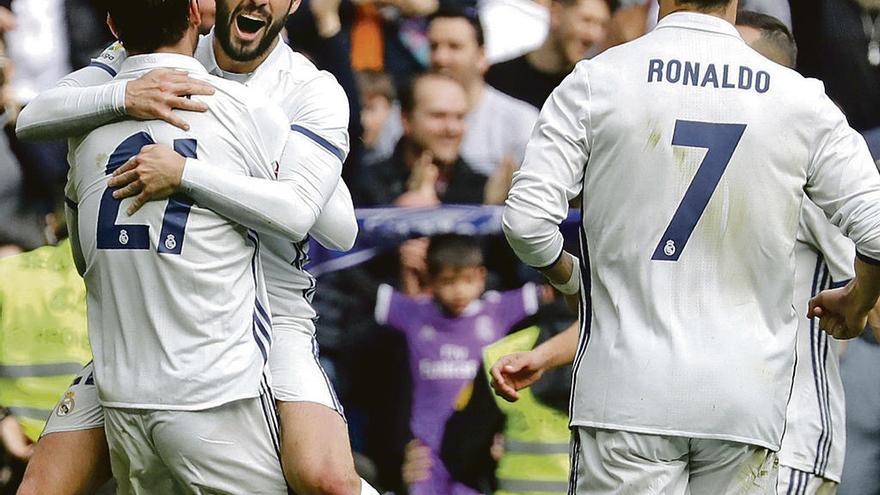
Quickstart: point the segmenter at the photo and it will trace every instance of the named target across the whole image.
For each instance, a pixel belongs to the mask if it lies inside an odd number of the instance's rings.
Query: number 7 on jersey
[[[677,120],[671,145],[707,149],[707,153],[655,250],[652,257],[653,261],[678,261],[681,254],[723,175],[746,128],[746,124],[725,124]]]

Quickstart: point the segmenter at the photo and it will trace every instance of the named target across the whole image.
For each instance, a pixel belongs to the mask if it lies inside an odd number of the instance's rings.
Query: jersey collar
[[[122,64],[120,73],[124,73],[139,72],[159,68],[177,69],[192,73],[208,74],[205,67],[192,57],[179,54],[167,53],[152,53],[154,54],[137,55],[129,57]]]
[[[742,39],[736,28],[731,24],[725,20],[715,16],[693,12],[678,12],[667,15],[659,21],[655,29],[668,28],[678,28],[698,30],[733,36],[737,38]]]

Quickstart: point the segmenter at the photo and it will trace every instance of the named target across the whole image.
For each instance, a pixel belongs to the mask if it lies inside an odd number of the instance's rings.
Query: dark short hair
[[[393,82],[389,74],[378,70],[367,69],[355,72],[355,78],[362,102],[373,96],[381,96],[390,101],[396,100],[396,93]]]
[[[448,6],[444,6],[439,8],[436,12],[430,15],[428,19],[429,24],[436,19],[447,18],[458,18],[463,19],[469,23],[474,30],[476,39],[478,46],[483,47],[485,43],[485,35],[483,27],[478,14],[476,10],[472,8],[464,8]]]
[[[431,70],[412,76],[400,92],[399,97],[402,114],[411,114],[415,108],[417,103],[416,92],[418,85],[421,81],[433,78],[441,80],[447,80],[461,87],[460,82],[449,75],[441,72]]]
[[[694,6],[701,10],[712,10],[724,7],[730,4],[732,0],[675,0],[676,3],[680,5],[689,5]]]
[[[741,26],[750,27],[761,32],[763,41],[769,43],[785,57],[787,66],[792,68],[795,66],[797,57],[797,45],[794,36],[785,24],[775,17],[769,15],[751,11],[742,10],[737,13],[736,25]]]
[[[456,234],[441,234],[431,238],[427,254],[427,262],[429,275],[433,277],[437,275],[445,268],[459,269],[473,267],[482,267],[484,262],[482,248],[478,240],[473,237]]]
[[[104,0],[104,4],[116,29],[117,34],[124,47],[128,51],[136,53],[151,53],[162,47],[172,45],[180,41],[188,29],[190,0]]]

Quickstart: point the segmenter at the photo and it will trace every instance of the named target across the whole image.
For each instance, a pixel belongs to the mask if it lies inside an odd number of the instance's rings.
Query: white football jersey
[[[845,410],[844,391],[839,369],[838,342],[819,328],[818,319],[798,318],[797,343],[797,361],[791,399],[787,407],[786,426],[779,455],[781,465],[839,482],[841,478],[845,451]],[[830,223],[820,209],[810,202],[805,202],[795,249],[796,272],[794,305],[797,315],[807,314],[809,299],[822,290],[843,285],[853,277],[854,245]]]
[[[262,64],[251,74],[236,74],[223,71],[217,64],[213,47],[214,31],[200,38],[195,56],[212,75],[239,82],[256,90],[280,107],[287,116],[291,130],[305,146],[316,144],[327,152],[323,159],[344,161],[349,151],[348,121],[349,117],[348,100],[342,88],[330,73],[318,70],[305,56],[295,52],[281,39]],[[262,258],[272,309],[273,324],[283,325],[291,319],[314,319],[317,315],[311,305],[317,282],[304,268],[308,261],[308,239],[298,243],[264,234]],[[116,73],[127,55],[119,44],[113,44],[91,63],[103,68],[111,74]],[[282,168],[279,172],[279,179],[291,172]]]
[[[567,202],[583,193],[582,261],[584,286],[584,325],[575,364],[571,418],[574,425],[654,434],[735,441],[779,449],[794,372],[797,320],[805,317],[791,306],[795,292],[795,242],[805,192],[855,244],[863,258],[880,259],[880,180],[866,145],[824,93],[821,84],[771,62],[748,47],[731,24],[719,18],[698,13],[677,13],[666,16],[650,34],[579,63],[546,102],[510,192],[503,222],[514,251],[526,262],[537,267],[553,264],[563,248],[558,226],[567,214]]]
[[[285,119],[276,106],[240,84],[210,76],[195,58],[171,54],[155,54],[130,57],[122,66],[118,79],[134,79],[155,68],[180,69],[215,86],[215,95],[198,98],[210,107],[207,113],[186,113],[192,131],[186,132],[161,121],[124,121],[105,125],[71,142],[67,203],[78,212],[77,231],[86,266],[84,276],[88,291],[89,330],[101,400],[104,406],[130,408],[200,410],[260,394],[271,336],[269,309],[259,258],[259,239],[255,234],[180,196],[147,204],[131,217],[125,212],[131,200],[116,201],[106,183],[111,173],[138,153],[144,145],[162,142],[185,156],[202,158],[216,166],[248,176],[274,178],[275,162],[279,159],[288,129]]]

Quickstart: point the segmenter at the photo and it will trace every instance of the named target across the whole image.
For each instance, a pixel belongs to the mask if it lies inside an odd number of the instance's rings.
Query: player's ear
[[[297,11],[301,4],[301,0],[291,0],[289,9],[288,10],[288,15],[292,15],[293,13]]]
[[[119,37],[117,33],[117,30],[113,21],[109,13],[109,11],[106,18],[106,23],[111,32],[116,39],[120,38]]]
[[[201,11],[199,5],[199,0],[190,0],[189,9],[189,16],[190,24],[196,27],[200,26],[202,21],[201,16]]]

